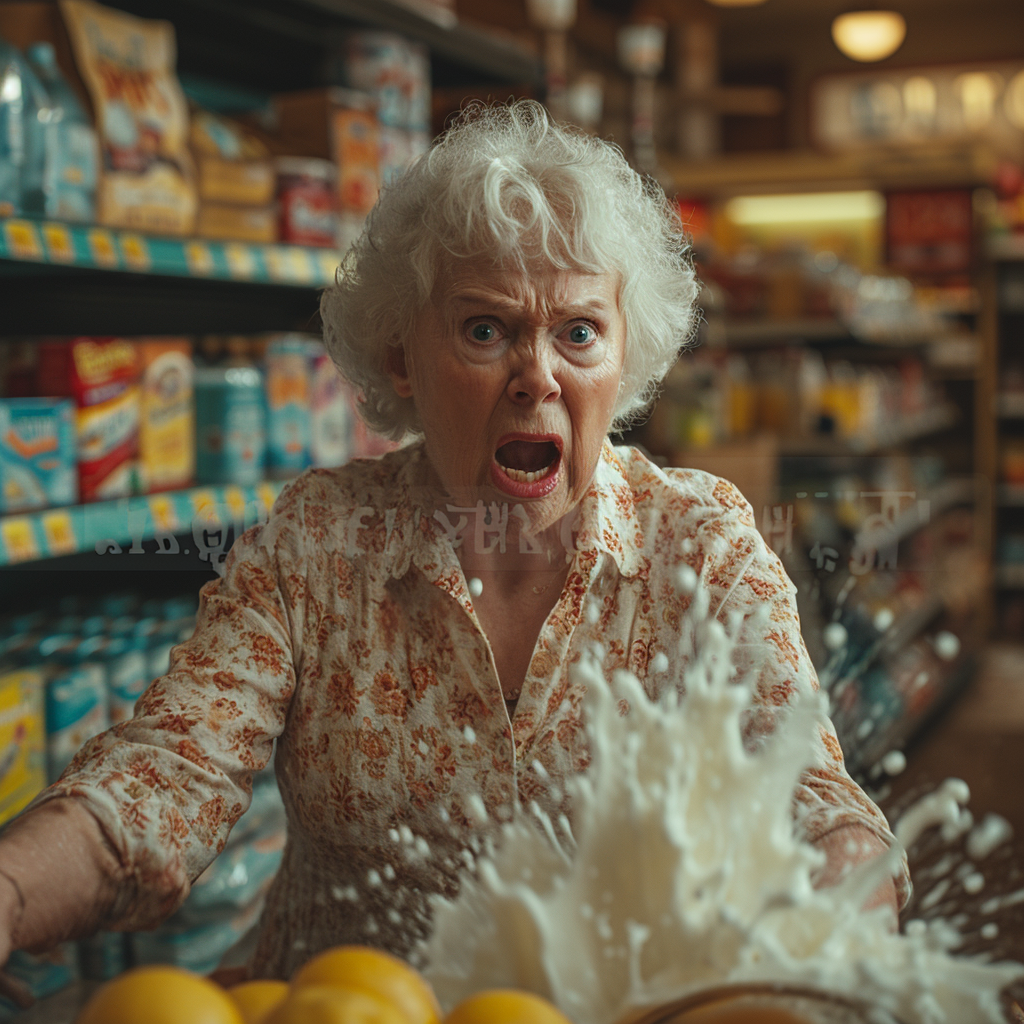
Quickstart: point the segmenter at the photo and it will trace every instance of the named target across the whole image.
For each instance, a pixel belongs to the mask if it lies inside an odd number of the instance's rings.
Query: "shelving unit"
[[[205,530],[214,531],[219,527],[246,528],[265,518],[282,485],[276,482],[267,481],[255,487],[195,487],[179,491],[8,515],[0,518],[0,567],[92,553],[99,555],[140,555],[151,549],[154,554],[172,556],[181,553],[186,556],[192,552],[178,543],[178,537],[188,537]],[[219,546],[211,543],[206,554]],[[153,541],[150,549],[143,545]]]

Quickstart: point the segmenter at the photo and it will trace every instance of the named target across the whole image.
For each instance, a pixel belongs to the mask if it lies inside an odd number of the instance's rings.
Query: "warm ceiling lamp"
[[[902,15],[894,11],[882,10],[863,10],[839,15],[832,23],[832,37],[839,50],[852,59],[862,62],[872,62],[882,60],[894,53],[903,43],[906,33],[906,22]]]

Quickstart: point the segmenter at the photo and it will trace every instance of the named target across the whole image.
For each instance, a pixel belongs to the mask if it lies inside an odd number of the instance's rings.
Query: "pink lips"
[[[508,476],[496,458],[492,457],[490,473],[492,483],[500,490],[513,497],[528,499],[541,498],[552,492],[558,484],[564,440],[557,434],[517,433],[504,434],[499,440],[495,450],[499,449],[506,443],[519,440],[531,442],[551,442],[557,448],[558,454],[547,475],[531,482],[521,482]]]

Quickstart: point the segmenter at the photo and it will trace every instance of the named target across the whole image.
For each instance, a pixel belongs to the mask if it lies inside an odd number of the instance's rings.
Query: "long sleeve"
[[[719,479],[712,494],[721,511],[707,517],[702,531],[725,542],[706,545],[701,575],[713,593],[712,612],[724,621],[733,611],[744,614],[735,655],[738,672],[755,674],[757,707],[749,725],[752,737],[772,731],[777,713],[799,692],[818,691],[819,681],[801,634],[794,587],[777,556],[768,548],[756,527],[750,506],[734,486]],[[813,844],[835,830],[852,825],[863,826],[889,848],[897,843],[881,810],[849,776],[834,728],[827,720],[821,727],[817,763],[806,770],[796,794],[796,819],[805,838]],[[909,898],[910,882],[904,853],[901,872],[895,879],[900,906]]]
[[[86,743],[58,781],[46,789],[25,813],[56,797],[74,797],[94,815],[120,863],[118,895],[103,926],[112,929],[151,928],[175,910],[189,893],[191,883],[224,847],[231,828],[250,805],[252,775],[269,763],[275,738],[283,731],[296,679],[294,636],[300,636],[305,606],[305,574],[300,504],[287,489],[280,497],[267,524],[251,528],[234,543],[222,577],[203,587],[194,635],[171,651],[170,672],[152,682],[137,704],[134,717]]]

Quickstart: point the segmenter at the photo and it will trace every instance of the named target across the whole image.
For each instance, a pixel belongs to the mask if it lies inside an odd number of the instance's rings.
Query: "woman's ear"
[[[392,382],[393,387],[398,397],[407,398],[412,397],[412,389],[403,345],[391,345],[388,349],[385,359],[385,370]]]

